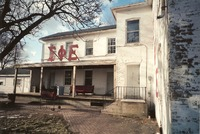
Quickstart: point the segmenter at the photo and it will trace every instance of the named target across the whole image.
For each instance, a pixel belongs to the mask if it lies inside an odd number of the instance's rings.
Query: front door
[[[126,99],[139,98],[140,94],[140,65],[128,65],[127,68],[127,87],[125,88],[124,97],[128,98]]]

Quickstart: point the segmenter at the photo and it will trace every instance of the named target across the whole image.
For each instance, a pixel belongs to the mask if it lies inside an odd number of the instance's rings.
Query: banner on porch
[[[75,60],[79,60],[78,56],[76,54],[76,48],[78,48],[78,45],[76,44],[69,45],[68,50],[68,56],[67,58],[67,53],[66,48],[65,50],[62,44],[60,47],[60,48],[56,54],[56,46],[52,44],[47,48],[49,48],[50,54],[48,60],[48,61],[52,61],[51,62],[55,60],[56,56],[61,62],[64,58],[67,59],[69,61]]]

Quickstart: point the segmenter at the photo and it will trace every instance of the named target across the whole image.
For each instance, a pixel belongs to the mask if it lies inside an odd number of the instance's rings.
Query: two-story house
[[[151,6],[145,2],[141,3],[138,3],[115,8],[111,9],[116,21],[116,25],[106,26],[95,28],[86,29],[79,31],[72,31],[53,34],[39,39],[43,42],[42,57],[42,62],[40,63],[16,65],[16,68],[29,68],[31,71],[31,85],[35,90],[36,94],[40,92],[44,89],[49,89],[56,86],[65,91],[59,95],[69,95],[76,98],[77,96],[77,90],[76,88],[92,86],[93,88],[92,95],[113,95],[115,99],[122,106],[121,111],[116,108],[117,114],[123,114],[123,111],[127,111],[131,114],[133,109],[143,109],[138,111],[142,115],[147,115],[147,104],[153,109],[153,100],[151,94],[153,94],[152,85],[152,81],[153,74],[152,70],[153,60],[153,21],[152,17]],[[142,103],[139,107],[134,106],[135,102]],[[128,111],[131,103],[133,106]],[[109,112],[109,107],[106,111]]]

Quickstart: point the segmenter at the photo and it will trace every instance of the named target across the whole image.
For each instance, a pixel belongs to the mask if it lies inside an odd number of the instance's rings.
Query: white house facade
[[[125,6],[111,9],[116,20],[116,25],[106,26],[95,28],[86,29],[79,31],[73,31],[58,33],[44,37],[40,39],[43,43],[42,52],[42,62],[40,63],[16,65],[16,69],[22,68],[31,69],[31,92],[40,93],[43,89],[47,90],[53,88],[59,88],[61,91],[59,95],[69,95],[75,98],[81,93],[102,96],[113,96],[116,101],[121,104],[123,110],[119,110],[118,114],[123,114],[123,111],[128,111],[130,115],[132,110],[139,109],[139,113],[142,115],[147,115],[147,111],[154,108],[153,98],[151,94],[153,94],[152,85],[151,81],[153,76],[152,68],[153,64],[153,23],[151,6],[145,2]],[[141,103],[138,108],[134,107],[135,102]],[[127,107],[133,107],[129,111]]]

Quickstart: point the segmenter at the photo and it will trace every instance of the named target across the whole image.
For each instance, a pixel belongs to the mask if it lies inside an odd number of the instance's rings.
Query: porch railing
[[[146,87],[139,87],[123,86],[117,86],[116,89],[116,99],[130,99],[145,100],[146,102]]]

